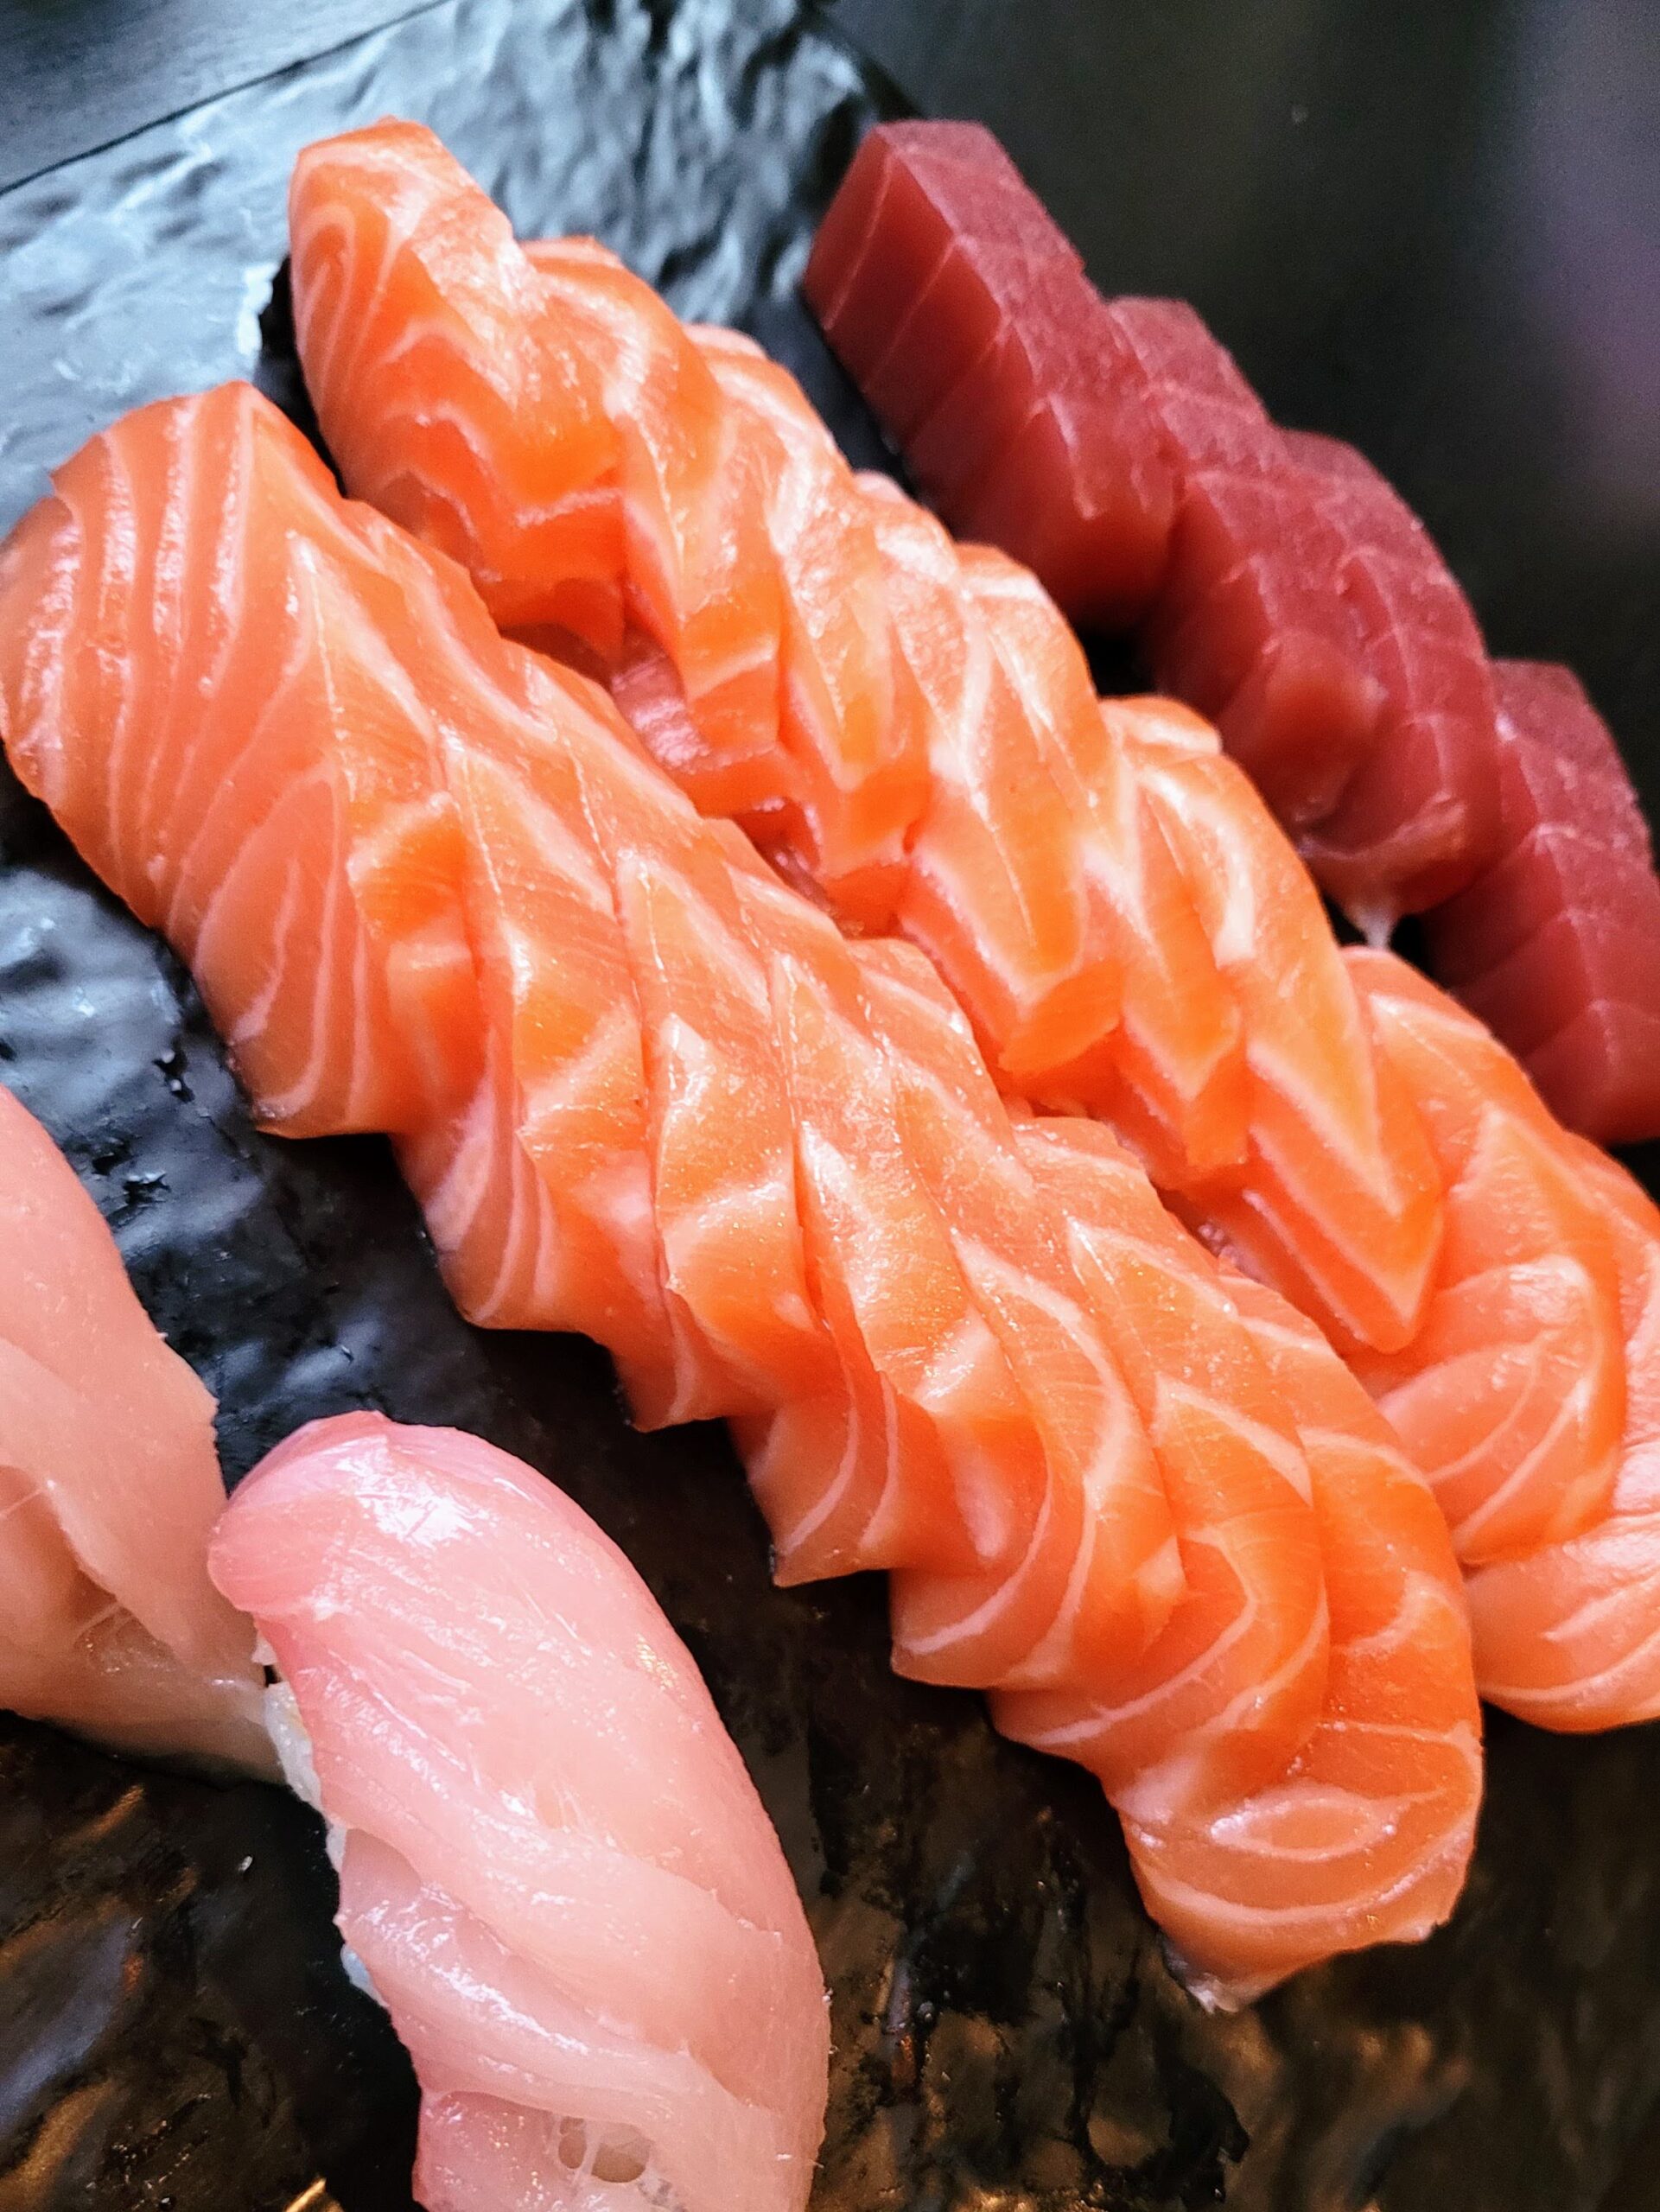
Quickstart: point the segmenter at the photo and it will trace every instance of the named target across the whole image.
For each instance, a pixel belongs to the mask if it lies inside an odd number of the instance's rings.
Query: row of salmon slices
[[[519,246],[504,219],[427,131],[390,123],[307,149],[291,189],[294,299],[307,383],[347,484],[464,562],[498,620],[602,672],[646,748],[706,813],[735,818],[779,869],[855,933],[896,930],[925,951],[963,1008],[1006,1096],[1111,1125],[1190,1226],[1297,1304],[1346,1353],[1432,1483],[1467,1570],[1512,1565],[1530,1591],[1528,1560],[1584,1536],[1586,1599],[1609,1628],[1607,1689],[1574,1636],[1550,1645],[1558,1680],[1487,1658],[1488,1607],[1476,1658],[1485,1693],[1554,1725],[1605,1726],[1654,1710],[1643,1641],[1631,1536],[1603,1542],[1645,1440],[1642,1267],[1627,1244],[1631,1224],[1660,1224],[1642,1195],[1568,1138],[1491,1035],[1393,958],[1338,947],[1308,873],[1209,726],[1167,701],[1097,701],[1072,633],[1030,575],[999,555],[958,544],[886,480],[854,474],[793,381],[741,336],[682,326],[657,295],[591,240]]]
[[[1086,1764],[1120,1808],[1142,1888],[1198,1988],[1231,2003],[1337,1949],[1422,1933],[1451,1909],[1470,1850],[1481,1779],[1468,1621],[1442,1516],[1373,1402],[1308,1322],[1188,1236],[1105,1126],[1006,1103],[961,1012],[922,953],[896,938],[850,938],[763,862],[738,827],[700,817],[588,679],[502,637],[459,569],[336,487],[300,434],[245,385],[143,409],[90,442],[0,556],[0,720],[11,761],[107,884],[188,961],[263,1121],[289,1135],[380,1128],[393,1135],[462,1310],[484,1325],[583,1330],[611,1350],[639,1420],[729,1419],[789,1580],[881,1566],[890,1572],[896,1664],[928,1680],[985,1688],[1006,1731]]]

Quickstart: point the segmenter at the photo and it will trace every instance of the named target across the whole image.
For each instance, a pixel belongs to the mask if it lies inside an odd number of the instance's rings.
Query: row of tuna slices
[[[997,142],[976,124],[908,122],[871,131],[825,216],[805,282],[833,346],[934,505],[958,531],[1000,545],[1032,568],[1067,613],[1085,626],[1137,623],[1157,681],[1213,719],[1326,890],[1374,942],[1384,942],[1401,913],[1429,911],[1437,972],[1525,1059],[1550,1105],[1568,1125],[1605,1143],[1660,1135],[1660,1000],[1652,957],[1621,961],[1660,916],[1660,887],[1619,752],[1568,673],[1491,667],[1468,604],[1419,520],[1360,454],[1336,440],[1277,429],[1231,359],[1190,308],[1164,300],[1104,299]]]
[[[294,277],[302,346],[318,409],[350,480],[446,529],[493,595],[518,611],[554,606],[563,582],[531,537],[578,513],[626,564],[611,585],[646,633],[624,645],[614,686],[653,754],[705,806],[719,807],[733,734],[699,703],[708,690],[671,592],[701,603],[696,561],[671,575],[651,547],[728,549],[744,485],[728,480],[714,540],[690,488],[711,453],[742,453],[773,568],[751,601],[781,607],[773,715],[749,724],[745,775],[794,796],[746,817],[782,865],[855,925],[871,914],[881,847],[850,876],[824,864],[826,822],[856,862],[862,805],[923,739],[927,791],[889,902],[962,999],[1005,1084],[1108,1116],[1129,1133],[1190,1220],[1286,1288],[1349,1345],[1435,1483],[1466,1566],[1525,1554],[1596,1525],[1613,1496],[1625,1402],[1626,1337],[1593,1194],[1514,1067],[1475,1024],[1442,1027],[1448,1050],[1413,1052],[1336,948],[1312,881],[1212,730],[1169,702],[1095,702],[1075,639],[1034,579],[1000,556],[961,549],[883,480],[855,480],[791,380],[732,334],[684,330],[650,290],[591,243],[516,249],[504,220],[428,133],[394,124],[308,149],[294,179]],[[544,394],[582,388],[619,409],[609,513],[578,437],[566,504],[550,498],[567,428]],[[411,367],[404,317],[426,334],[420,377],[443,371],[442,436]],[[768,632],[741,616],[731,666],[764,667]],[[540,498],[508,491],[534,444]],[[533,315],[523,312],[528,265],[548,280]],[[450,449],[455,424],[467,426],[467,471],[458,474]],[[683,477],[668,482],[648,455],[671,450]],[[648,393],[696,396],[676,414]]]
[[[251,1630],[215,1594],[204,1571],[207,1535],[224,1503],[209,1393],[156,1332],[133,1292],[106,1224],[50,1137],[9,1091],[0,1088],[0,1707],[73,1728],[124,1751],[162,1751],[259,1770],[270,1769]]]
[[[821,229],[804,283],[833,346],[906,454],[919,485],[956,530],[999,543],[1031,565],[1071,616],[1137,622],[1157,681],[1213,720],[1333,895],[1380,941],[1396,918],[1458,891],[1491,853],[1497,830],[1489,772],[1494,704],[1480,639],[1467,608],[1421,529],[1357,454],[1331,441],[1288,441],[1193,310],[1172,301],[1102,298],[1072,254],[1062,282],[1034,285],[1033,270],[1054,267],[1065,238],[992,136],[974,124],[904,123],[878,127],[865,139]],[[1046,512],[1069,513],[1104,480],[1162,489],[1142,499],[1135,594],[1110,563],[1104,595],[1046,558]],[[973,394],[1015,395],[1028,418],[1066,421],[1048,470],[1024,473],[1018,507],[985,496],[1008,449],[999,406],[984,409],[983,442],[940,435]],[[874,327],[887,334],[879,360],[868,360],[860,340]],[[1072,382],[1097,395],[1088,410],[1068,407]],[[1021,252],[1009,252],[1010,207],[1018,206]],[[950,270],[950,283],[916,278],[921,264]],[[1140,550],[1163,518],[1163,543]]]
[[[690,1658],[624,1555],[562,1491],[517,1460],[473,1436],[354,1414],[310,1425],[277,1449],[240,1484],[213,1535],[207,1564],[219,1592],[253,1620],[279,1678],[264,1705],[288,1780],[328,1818],[348,1962],[389,2012],[423,2089],[413,2191],[429,2212],[489,2212],[529,2205],[606,2212],[667,2204],[691,2212],[801,2212],[810,2191],[828,2092],[829,2016],[814,1945],[776,1834]]]
[[[786,1577],[889,1567],[898,1664],[918,1675],[991,1688],[1003,1725],[1090,1765],[1123,1808],[1138,1877],[1194,1976],[1232,2002],[1339,1948],[1421,1933],[1451,1907],[1470,1848],[1480,1766],[1466,1622],[1441,1517],[1367,1397],[1319,1338],[1269,1295],[1230,1280],[1173,1222],[1129,1157],[1097,1125],[1008,1118],[957,1011],[919,955],[892,939],[850,944],[724,823],[705,822],[640,751],[601,690],[499,636],[460,570],[338,492],[298,433],[245,385],[131,415],[76,456],[0,558],[0,707],[9,755],[100,874],[185,956],[269,1127],[392,1130],[463,1310],[484,1324],[583,1329],[611,1349],[643,1419],[732,1415]]]

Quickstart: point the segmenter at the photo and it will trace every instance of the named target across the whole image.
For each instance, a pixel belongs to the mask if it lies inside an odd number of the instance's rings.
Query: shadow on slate
[[[1135,1897],[1113,1821],[1088,1778],[998,1740],[976,1700],[901,1683],[887,1669],[881,1588],[871,1579],[783,1594],[769,1584],[764,1531],[718,1430],[637,1437],[621,1420],[605,1362],[583,1343],[475,1333],[448,1306],[414,1207],[378,1141],[279,1144],[252,1129],[188,978],[90,880],[46,817],[0,772],[0,1074],[48,1124],[105,1209],[150,1312],[215,1390],[231,1478],[300,1421],[354,1404],[474,1428],[552,1474],[624,1545],[695,1654],[785,1842],[832,1985],[836,2051],[818,2212],[1166,2212],[1221,2202],[1253,2212],[1578,2212],[1660,2206],[1653,2163],[1660,2056],[1660,1894],[1651,1809],[1660,1794],[1660,1736],[1650,1730],[1579,1745],[1493,1723],[1489,1799],[1470,1888],[1453,1924],[1425,1946],[1336,1962],[1235,2019],[1206,2018],[1170,1979]],[[788,3],[457,0],[0,197],[0,325],[15,403],[0,466],[0,524],[39,493],[41,469],[123,406],[245,372],[301,412],[280,289],[258,325],[283,251],[282,181],[298,143],[389,109],[431,119],[530,232],[592,229],[696,313],[741,321],[798,370],[857,461],[880,463],[882,448],[793,296],[811,224],[859,131],[889,95]],[[407,2063],[341,1973],[317,1823],[277,1793],[158,1776],[8,1722],[0,1725],[0,2212],[166,2207],[172,2212],[407,2212],[411,2094]]]

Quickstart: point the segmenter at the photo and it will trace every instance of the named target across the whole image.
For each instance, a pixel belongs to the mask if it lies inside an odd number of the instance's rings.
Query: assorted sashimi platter
[[[1660,1716],[1660,1208],[1605,1146],[1660,1135],[1660,879],[1618,744],[1568,670],[1489,658],[1472,608],[1410,507],[1352,447],[1278,425],[1191,306],[1103,294],[998,141],[975,124],[875,120],[850,97],[820,139],[812,250],[779,263],[874,417],[851,458],[788,366],[545,195],[544,235],[525,235],[433,127],[394,115],[287,137],[287,232],[260,370],[93,405],[0,547],[0,742],[17,786],[15,907],[49,967],[61,884],[81,925],[200,1007],[200,1051],[106,1069],[100,1105],[7,1041],[0,1136],[0,1704],[21,1719],[11,1764],[87,1758],[251,1807],[286,1787],[324,1905],[328,2005],[419,2098],[347,2152],[309,2143],[256,2203],[599,2212],[1371,2201],[1393,2142],[1460,2093],[1373,2018],[1372,2146],[1297,2166],[1267,2052],[1320,2039],[1322,1993],[1358,1972],[1429,1993],[1481,1897],[1486,1714],[1511,1745],[1622,1732]],[[92,1203],[132,1147],[107,1138],[135,1070],[170,1112],[213,1121],[290,1244],[281,1325],[235,1341],[176,1325],[194,1299],[235,1306],[233,1208],[158,1271]],[[43,2072],[0,2162],[0,2202],[198,2201],[116,2135],[73,2066]],[[416,1302],[355,1363],[338,1282],[386,1250]],[[1131,2020],[1168,2107],[1169,2141],[1142,2143],[1110,2100]],[[1086,646],[1129,634],[1150,688],[1102,696]],[[973,1847],[905,1847],[906,1820],[946,1789]],[[1034,1851],[1055,1862],[1065,1941],[1027,1915]],[[312,1279],[289,1173],[336,1222]],[[754,1716],[777,1694],[809,1713],[807,1760]],[[961,1999],[1007,1951],[1021,2014]],[[971,1910],[961,1900],[1011,1822],[1016,1856]],[[1593,1745],[1544,1752],[1569,1798]],[[118,1229],[157,1195],[135,1167]],[[938,1882],[919,1932],[906,1885]]]

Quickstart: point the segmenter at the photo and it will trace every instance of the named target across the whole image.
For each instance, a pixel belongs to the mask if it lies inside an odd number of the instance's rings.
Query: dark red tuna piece
[[[1115,374],[1131,385],[1151,421],[1177,484],[1178,510],[1169,565],[1143,636],[1158,683],[1209,717],[1279,817],[1295,832],[1320,819],[1333,807],[1374,741],[1382,691],[1362,667],[1359,634],[1332,581],[1342,547],[1254,391],[1193,309],[1173,301],[1116,299],[1108,310],[1120,344]]]
[[[1148,418],[1111,366],[1115,341],[1105,308],[1075,253],[991,134],[973,124],[909,122],[878,127],[867,137],[821,227],[803,284],[831,345],[910,463],[919,485],[959,536],[988,538],[1033,569],[1065,611],[1083,625],[1118,626],[1145,607],[1164,569],[1174,491]]]
[[[1425,918],[1432,970],[1520,1057],[1553,1111],[1568,1126],[1604,1144],[1660,1137],[1660,892],[1649,830],[1615,741],[1570,671],[1555,665],[1503,661],[1493,664],[1498,700],[1498,858],[1466,889]]]
[[[1352,446],[1311,434],[1285,433],[1283,441],[1344,546],[1336,581],[1360,633],[1364,668],[1380,685],[1384,701],[1375,742],[1333,809],[1301,840],[1304,856],[1324,887],[1375,942],[1383,942],[1402,913],[1421,912],[1457,893],[1494,857],[1498,834],[1494,693],[1491,667],[1473,613],[1426,529],[1382,475]]]

